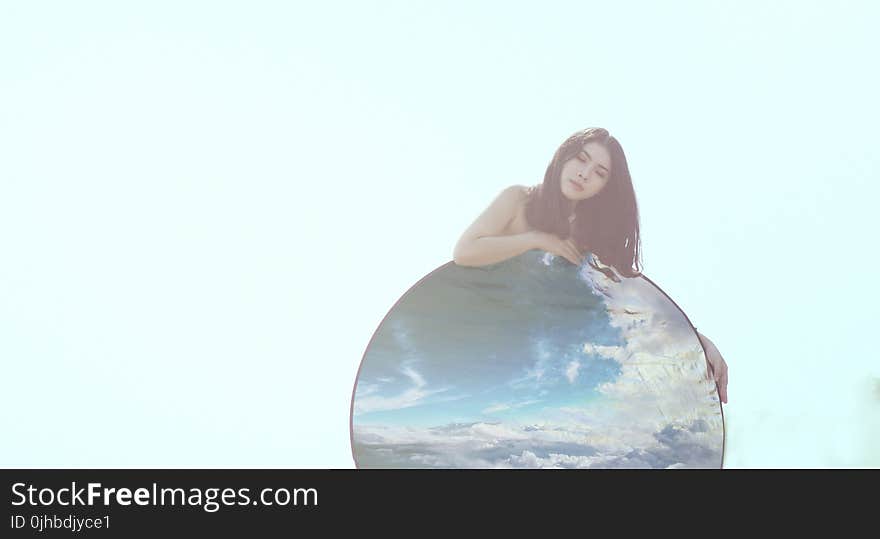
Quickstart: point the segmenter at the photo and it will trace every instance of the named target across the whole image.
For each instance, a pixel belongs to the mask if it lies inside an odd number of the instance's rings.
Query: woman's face
[[[600,142],[590,141],[585,144],[577,155],[563,164],[560,178],[562,194],[568,199],[575,202],[593,197],[601,191],[609,180],[611,172],[611,159],[608,150]]]

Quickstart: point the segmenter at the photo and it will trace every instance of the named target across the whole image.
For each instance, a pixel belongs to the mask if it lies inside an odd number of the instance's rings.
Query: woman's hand
[[[535,231],[537,248],[565,258],[573,264],[579,266],[584,262],[584,257],[580,252],[571,238],[563,239],[554,234],[541,231]]]
[[[714,343],[702,334],[698,333],[699,337],[705,348],[708,366],[708,372],[710,379],[714,379],[716,383],[722,404],[727,402],[728,368],[726,363]]]

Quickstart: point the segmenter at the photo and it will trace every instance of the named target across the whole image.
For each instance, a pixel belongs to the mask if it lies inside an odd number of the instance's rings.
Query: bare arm
[[[537,248],[535,235],[532,231],[519,234],[506,236],[489,236],[481,237],[471,240],[457,248],[454,255],[454,263],[463,266],[481,266],[488,265],[514,257],[532,249]]]
[[[488,265],[514,257],[532,249],[538,248],[538,235],[531,231],[520,234],[503,236],[499,236],[514,217],[522,196],[522,187],[514,185],[506,188],[497,196],[490,205],[464,232],[456,244],[453,257],[456,264],[463,266],[481,266]]]
[[[513,235],[501,235],[509,223],[514,219],[520,205],[524,200],[525,194],[522,187],[514,185],[503,190],[492,203],[462,235],[455,248],[453,257],[456,264],[464,266],[481,266],[491,264],[514,257],[532,249],[540,249],[565,258],[575,265],[584,263],[584,257],[571,238],[563,239],[553,234],[535,230]]]

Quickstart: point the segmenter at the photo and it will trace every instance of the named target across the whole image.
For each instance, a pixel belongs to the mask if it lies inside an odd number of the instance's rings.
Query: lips
[[[584,189],[584,188],[572,180],[569,180],[575,190],[579,191],[583,191]]]

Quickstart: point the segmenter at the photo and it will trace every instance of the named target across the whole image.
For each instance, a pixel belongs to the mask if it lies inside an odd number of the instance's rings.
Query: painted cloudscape
[[[480,268],[462,267],[451,262],[435,270],[407,292],[386,316],[367,348],[356,381],[352,404],[351,429],[353,457],[358,468],[718,468],[722,466],[724,434],[721,407],[714,382],[708,379],[705,356],[696,334],[681,310],[645,277],[624,278],[590,252],[580,267],[537,249],[511,259]]]

